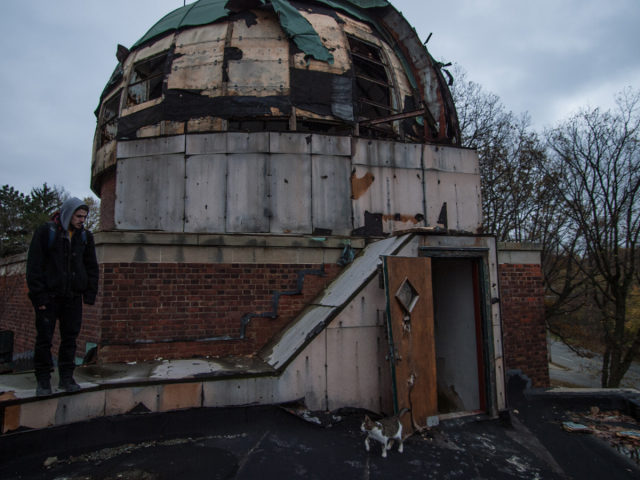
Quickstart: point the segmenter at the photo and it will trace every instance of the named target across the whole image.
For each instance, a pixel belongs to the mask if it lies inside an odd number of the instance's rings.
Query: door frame
[[[434,259],[467,259],[472,261],[474,300],[474,308],[479,316],[476,320],[476,342],[482,351],[478,353],[478,376],[481,408],[489,413],[494,414],[497,400],[496,389],[496,372],[494,366],[495,351],[494,344],[494,331],[492,323],[492,305],[495,301],[491,298],[490,259],[491,249],[487,247],[439,246],[421,246],[418,250],[418,256]],[[482,338],[477,337],[479,328]]]

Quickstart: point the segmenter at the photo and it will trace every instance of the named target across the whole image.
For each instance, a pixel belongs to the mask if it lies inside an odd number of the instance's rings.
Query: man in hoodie
[[[27,283],[30,299],[35,309],[36,323],[36,338],[34,356],[35,375],[37,382],[36,395],[40,396],[52,394],[50,375],[53,368],[51,350],[56,321],[59,320],[60,344],[58,355],[59,388],[72,393],[80,388],[73,378],[76,350],[76,341],[81,328],[83,302],[90,305],[94,304],[97,292],[99,273],[93,235],[83,227],[89,211],[89,207],[76,197],[64,201],[59,214],[54,215],[51,221],[40,226],[34,233],[30,246],[27,259]]]

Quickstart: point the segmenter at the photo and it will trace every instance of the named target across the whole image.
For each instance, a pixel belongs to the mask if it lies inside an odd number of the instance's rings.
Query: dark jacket
[[[36,308],[49,302],[51,296],[70,297],[78,295],[82,295],[85,304],[94,304],[98,288],[99,271],[97,262],[93,235],[88,231],[76,230],[71,237],[65,228],[58,222],[48,222],[37,229],[33,236],[30,246],[27,259],[27,283],[29,291],[29,297]],[[68,226],[70,216],[63,216]],[[55,227],[55,234],[50,230]]]

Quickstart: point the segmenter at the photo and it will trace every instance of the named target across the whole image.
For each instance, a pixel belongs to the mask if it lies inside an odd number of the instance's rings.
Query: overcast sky
[[[613,95],[628,85],[640,89],[640,0],[453,0],[436,2],[427,0],[391,0],[424,39],[434,33],[427,46],[435,59],[457,63],[466,70],[468,79],[481,84],[484,90],[498,95],[508,110],[518,113],[529,112],[536,129],[552,126],[583,106],[611,108]],[[116,64],[115,52],[118,42],[129,47],[166,13],[183,5],[183,0],[14,0],[3,2],[1,20],[3,61],[0,70],[0,149],[0,185],[8,184],[25,193],[45,182],[63,187],[71,194],[82,197],[89,194],[91,150],[96,121],[94,113],[100,94]]]

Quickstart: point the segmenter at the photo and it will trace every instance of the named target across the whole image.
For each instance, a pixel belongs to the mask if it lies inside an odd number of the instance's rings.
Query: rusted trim
[[[425,116],[430,117],[430,112],[426,109],[419,110],[391,115],[387,117],[380,118],[372,120],[367,120],[359,122],[359,126],[369,126],[410,118],[421,116]]]

